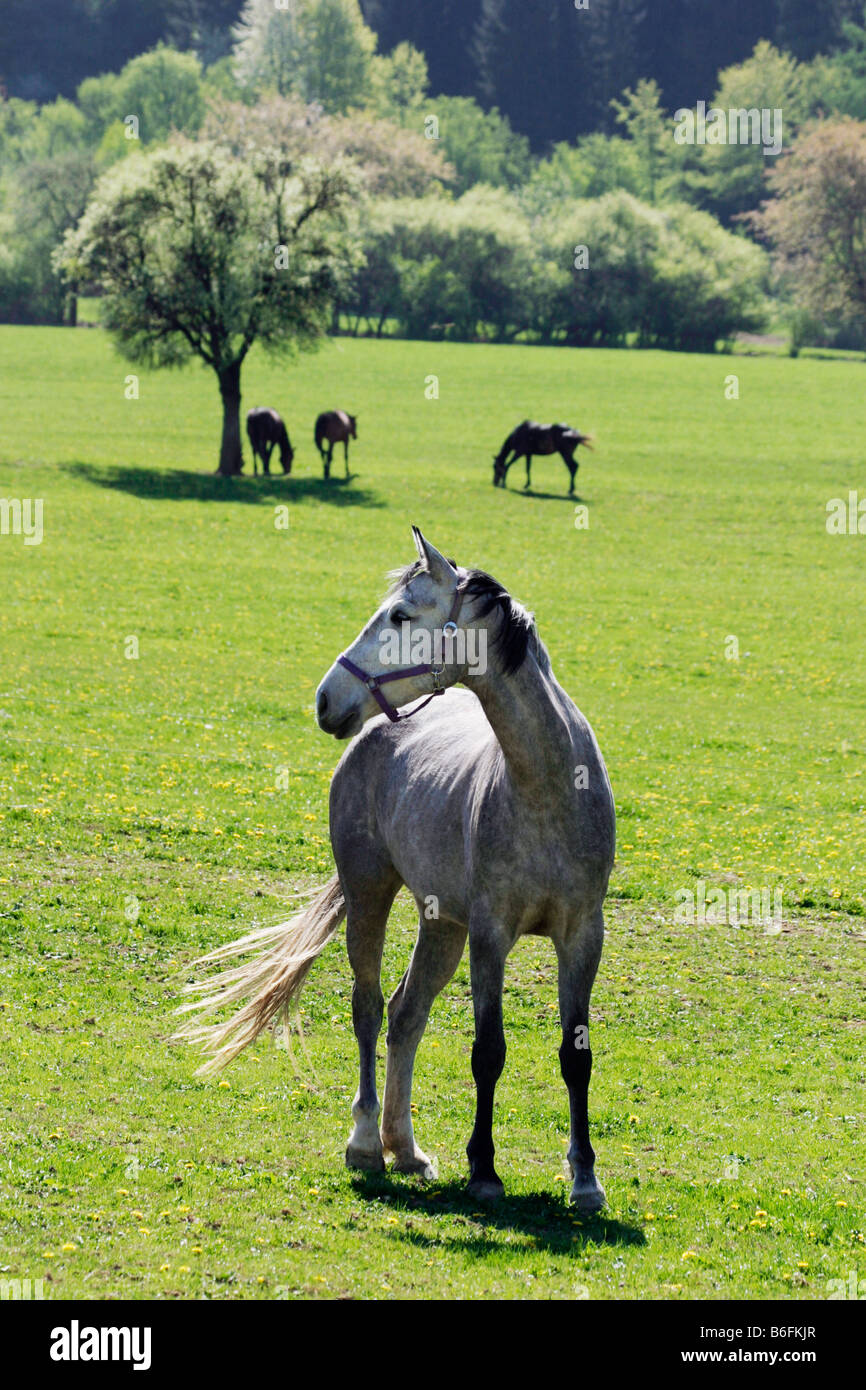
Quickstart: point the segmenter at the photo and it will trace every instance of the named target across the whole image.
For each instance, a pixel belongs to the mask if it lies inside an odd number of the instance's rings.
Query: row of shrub
[[[617,346],[632,337],[642,346],[709,351],[738,332],[759,330],[764,324],[768,269],[766,253],[745,237],[725,231],[711,216],[682,203],[653,208],[623,191],[565,205],[557,214],[530,220],[512,195],[489,188],[474,188],[455,201],[437,197],[376,201],[365,210],[361,235],[365,256],[339,306],[355,332],[383,333],[394,329],[409,338],[514,340],[518,336],[545,343]]]

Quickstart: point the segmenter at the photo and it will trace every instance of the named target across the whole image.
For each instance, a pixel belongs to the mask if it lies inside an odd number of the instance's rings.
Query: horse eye
[[[405,622],[412,622],[410,617],[402,608],[396,608],[391,611],[389,617],[391,622],[396,625]]]

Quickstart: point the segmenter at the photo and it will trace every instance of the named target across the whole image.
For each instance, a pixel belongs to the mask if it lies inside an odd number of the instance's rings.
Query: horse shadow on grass
[[[517,1257],[529,1247],[554,1253],[577,1253],[588,1245],[630,1246],[647,1244],[643,1229],[602,1213],[587,1218],[566,1205],[564,1197],[545,1192],[507,1195],[488,1205],[471,1196],[462,1182],[422,1184],[410,1178],[395,1178],[389,1174],[353,1173],[352,1185],[359,1199],[384,1203],[406,1215],[433,1216],[446,1214],[467,1226],[466,1236],[433,1234],[410,1228],[393,1232],[394,1236],[434,1254],[446,1248],[480,1255],[513,1251]],[[500,1233],[519,1233],[526,1239],[512,1243],[501,1239]]]
[[[130,494],[144,500],[187,500],[224,503],[233,502],[256,505],[293,504],[317,501],[340,507],[383,507],[384,503],[372,490],[349,485],[354,479],[335,478],[327,481],[321,478],[277,474],[265,475],[244,474],[226,477],[213,473],[202,473],[176,469],[166,470],[136,468],[117,465],[101,466],[83,462],[71,462],[63,465],[64,471],[93,485]]]
[[[516,495],[537,500],[555,500],[579,504],[588,505],[580,495],[576,494],[546,492],[532,489],[508,489]]]

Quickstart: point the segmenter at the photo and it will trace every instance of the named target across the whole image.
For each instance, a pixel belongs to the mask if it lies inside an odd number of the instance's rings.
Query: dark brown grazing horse
[[[506,439],[498,455],[494,457],[494,486],[505,486],[507,472],[512,463],[522,456],[526,458],[526,477],[525,490],[531,486],[531,460],[534,455],[547,455],[559,453],[569,470],[571,479],[569,493],[573,495],[576,475],[579,465],[573,455],[580,444],[592,448],[591,437],[582,433],[565,424],[541,424],[525,419]]]
[[[350,438],[357,438],[356,422],[358,417],[349,414],[341,410],[322,412],[315,422],[315,443],[321,455],[324,467],[324,478],[329,479],[333,454],[334,444],[340,442],[344,443],[345,470],[347,479],[349,475],[348,454],[348,442]]]
[[[275,410],[268,408],[254,408],[247,413],[246,422],[247,431],[253,455],[254,474],[258,472],[257,460],[261,458],[264,473],[269,474],[270,457],[275,446],[279,446],[281,464],[285,474],[290,473],[294,454],[284,422]]]

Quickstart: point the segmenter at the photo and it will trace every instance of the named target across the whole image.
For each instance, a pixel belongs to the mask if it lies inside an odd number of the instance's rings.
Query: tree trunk
[[[217,472],[226,476],[240,474],[243,466],[240,415],[241,396],[240,387],[241,363],[237,361],[217,372],[223,407],[223,422],[219,464]]]

